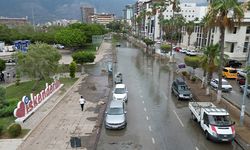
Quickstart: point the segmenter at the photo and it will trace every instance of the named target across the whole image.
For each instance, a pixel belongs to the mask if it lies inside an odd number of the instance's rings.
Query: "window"
[[[245,42],[244,45],[243,52],[247,52],[248,47],[249,43],[250,42]]]
[[[246,33],[246,34],[250,34],[250,26],[247,26]]]
[[[204,125],[205,123],[208,127],[209,123],[208,116],[205,112],[203,117],[204,121]]]
[[[234,43],[231,44],[231,48],[230,52],[233,53],[234,51]]]
[[[236,34],[237,30],[237,27],[234,27],[233,32],[233,34]]]

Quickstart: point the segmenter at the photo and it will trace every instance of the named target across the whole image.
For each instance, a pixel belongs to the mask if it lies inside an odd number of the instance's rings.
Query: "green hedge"
[[[16,137],[20,135],[22,130],[21,125],[16,123],[11,124],[8,128],[8,134],[12,137]]]

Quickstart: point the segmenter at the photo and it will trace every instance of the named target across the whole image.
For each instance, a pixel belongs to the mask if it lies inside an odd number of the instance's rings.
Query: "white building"
[[[229,56],[229,59],[234,59],[242,61],[245,61],[247,57],[248,51],[249,53],[250,33],[250,11],[248,11],[247,13],[246,11],[244,18],[246,18],[242,20],[241,26],[235,26],[232,30],[226,29],[225,34],[225,38],[224,43],[225,51],[224,49],[225,54]],[[190,41],[190,45],[191,46],[187,47],[188,37],[186,33],[183,37],[183,39],[181,45],[187,48],[194,48],[200,49],[211,44],[214,44],[219,43],[220,37],[220,31],[218,27],[211,29],[211,32],[208,32],[207,36],[203,37],[203,34],[202,29],[200,26],[196,26],[194,31],[191,36]]]
[[[124,19],[128,24],[128,25],[132,26],[132,19],[134,14],[133,5],[126,5],[124,11],[123,9],[124,13]]]

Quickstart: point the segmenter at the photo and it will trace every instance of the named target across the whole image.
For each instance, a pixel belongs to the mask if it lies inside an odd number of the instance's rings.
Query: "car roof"
[[[123,106],[123,101],[117,100],[112,100],[110,103],[110,108],[122,108]]]
[[[224,67],[224,69],[231,70],[237,70],[237,69],[230,67]]]
[[[227,82],[227,80],[223,79],[222,80],[222,81]],[[219,81],[219,79],[217,78],[215,79],[213,79]]]
[[[125,88],[125,84],[116,84],[115,88]]]
[[[184,79],[180,77],[176,78],[175,81],[179,84],[180,84],[184,85],[185,83]]]

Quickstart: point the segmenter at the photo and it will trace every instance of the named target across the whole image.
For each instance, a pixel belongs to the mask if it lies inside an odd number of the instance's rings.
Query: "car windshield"
[[[222,85],[228,85],[230,84],[226,81],[222,81]]]
[[[119,115],[123,114],[123,109],[121,108],[111,108],[108,110],[108,114],[111,115]]]
[[[182,85],[178,87],[178,89],[184,91],[184,90],[188,90],[188,87],[186,85]]]
[[[116,88],[114,92],[116,94],[124,94],[125,93],[125,89],[123,88]]]
[[[237,70],[229,70],[230,73],[237,73]]]
[[[221,126],[225,126],[232,125],[233,121],[232,123],[231,119],[229,115],[221,116],[214,116],[210,115],[208,116],[210,124],[212,125]]]

